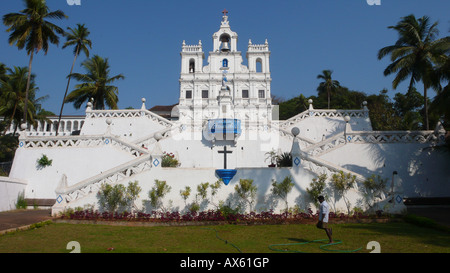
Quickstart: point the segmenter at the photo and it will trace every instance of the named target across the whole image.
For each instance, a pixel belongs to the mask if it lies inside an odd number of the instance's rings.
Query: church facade
[[[238,34],[231,30],[228,14],[224,12],[218,31],[212,35],[213,50],[209,52],[206,65],[201,41],[196,45],[188,45],[183,41],[181,48],[179,103],[172,108],[169,119],[148,110],[143,97],[141,109],[93,110],[91,101],[87,103],[85,118],[64,119],[66,129],[77,128],[77,134],[66,132],[57,136],[44,128],[21,127],[19,143],[9,177],[0,177],[0,210],[12,210],[20,192],[29,200],[49,200],[54,216],[69,208],[99,208],[98,193],[102,184],[123,185],[136,181],[143,190],[135,203],[139,210],[150,211],[148,193],[155,185],[155,180],[164,181],[172,188],[163,201],[170,210],[186,211],[195,198],[195,188],[202,183],[224,182],[216,195],[215,200],[237,207],[240,203],[234,188],[241,179],[252,179],[257,189],[254,210],[272,210],[279,211],[285,207],[271,195],[271,184],[290,176],[295,185],[288,197],[289,206],[304,210],[314,206],[306,191],[313,180],[322,174],[328,175],[327,187],[323,194],[329,198],[336,211],[347,211],[347,205],[342,197],[337,196],[330,183],[331,176],[340,172],[355,176],[356,184],[345,196],[353,208],[369,209],[362,184],[368,177],[375,175],[389,181],[387,189],[379,195],[379,208],[397,212],[405,209],[402,198],[424,196],[437,197],[450,195],[450,174],[443,156],[435,148],[444,142],[445,131],[439,124],[432,131],[373,131],[365,102],[359,109],[346,110],[315,109],[311,100],[309,109],[287,120],[278,120],[276,107],[272,105],[271,94],[270,52],[267,39],[263,45],[248,42],[246,55],[248,66],[243,65],[242,53],[238,49]],[[177,159],[179,163],[174,167],[162,166],[167,154]],[[272,166],[280,156],[288,156],[290,165]],[[179,193],[189,186],[193,192],[187,201]],[[202,209],[214,208],[210,199],[201,201]],[[39,163],[44,154],[52,163],[44,165]]]
[[[246,55],[248,66],[243,65],[242,53],[238,49],[238,34],[231,29],[226,10],[225,9],[219,30],[212,35],[213,49],[208,56],[206,65],[204,65],[204,54],[201,41],[196,45],[188,45],[183,41],[181,54],[180,92],[179,103],[172,111],[172,118],[177,119],[183,123],[192,123],[201,124],[205,121],[210,121],[226,118],[237,122],[243,120],[254,123],[263,123],[268,124],[272,119],[274,108],[271,101],[270,53],[267,40],[262,44],[252,44],[250,40]],[[216,126],[213,122],[208,127]]]

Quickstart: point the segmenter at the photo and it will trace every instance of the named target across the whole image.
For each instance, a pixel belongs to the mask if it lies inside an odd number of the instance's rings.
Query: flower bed
[[[247,214],[235,213],[225,213],[219,210],[211,210],[199,212],[190,212],[183,214],[177,211],[173,212],[168,212],[152,211],[151,213],[135,212],[137,213],[124,212],[120,213],[116,212],[102,212],[90,210],[81,210],[61,215],[60,219],[69,220],[78,220],[107,221],[165,223],[169,223],[173,224],[190,222],[207,223],[251,224],[275,224],[316,223],[318,219],[318,213],[313,213],[311,209],[307,212],[291,213],[288,212],[276,214],[272,210],[265,212],[265,211],[258,213],[252,212]],[[337,214],[330,212],[329,218],[331,223],[336,223],[360,221],[366,219],[387,219],[387,217],[380,215],[365,215],[361,213],[356,213],[350,216],[343,213]]]

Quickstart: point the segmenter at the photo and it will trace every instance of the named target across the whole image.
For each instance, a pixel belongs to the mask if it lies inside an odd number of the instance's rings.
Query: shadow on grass
[[[284,238],[290,241],[296,242],[299,243],[305,243],[311,241],[309,240],[294,238]]]
[[[365,231],[374,235],[376,241],[376,235],[379,234],[380,238],[389,237],[399,238],[398,242],[409,242],[408,238],[418,243],[424,244],[424,246],[429,245],[446,248],[450,247],[450,233],[443,230],[440,230],[433,225],[424,226],[407,220],[404,222],[395,222],[380,224],[343,225],[341,228],[351,233],[351,231],[356,231],[360,234]]]

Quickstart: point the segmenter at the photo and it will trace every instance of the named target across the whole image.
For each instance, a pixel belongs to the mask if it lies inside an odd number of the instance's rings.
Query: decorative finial
[[[225,9],[221,12],[225,15],[223,16],[227,16],[228,11]]]

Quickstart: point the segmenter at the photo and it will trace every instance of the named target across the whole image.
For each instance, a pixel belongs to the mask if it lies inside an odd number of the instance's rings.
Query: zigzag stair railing
[[[137,158],[105,171],[100,174],[94,176],[86,179],[75,184],[64,188],[57,188],[55,191],[57,195],[60,195],[64,203],[69,203],[96,192],[99,190],[102,183],[109,183],[114,184],[128,178],[141,173],[150,169],[152,164],[150,160],[152,155],[147,154]]]

